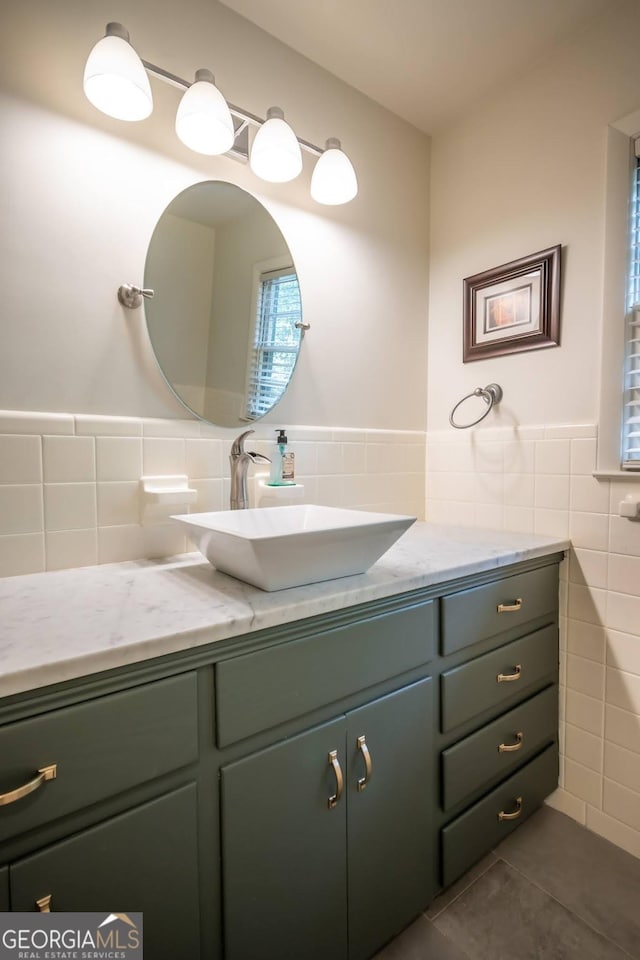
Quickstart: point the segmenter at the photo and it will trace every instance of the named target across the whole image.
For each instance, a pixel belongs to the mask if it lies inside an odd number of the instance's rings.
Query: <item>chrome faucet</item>
[[[270,459],[256,452],[244,451],[244,439],[255,431],[253,429],[249,429],[236,438],[232,444],[229,458],[231,470],[230,505],[231,510],[248,508],[247,487],[247,474],[249,465],[257,463],[271,463]]]

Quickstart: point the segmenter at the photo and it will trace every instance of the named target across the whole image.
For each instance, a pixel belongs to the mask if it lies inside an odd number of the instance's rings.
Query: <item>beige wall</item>
[[[564,569],[561,596],[561,788],[552,802],[591,828],[640,857],[640,525],[618,517],[618,503],[628,492],[640,497],[640,479],[621,482],[595,479],[601,337],[612,337],[611,329],[601,330],[604,245],[605,154],[608,124],[640,107],[637,40],[640,30],[640,5],[623,2],[570,43],[550,53],[536,71],[520,79],[453,128],[434,137],[432,157],[432,239],[429,344],[427,464],[427,516],[430,520],[570,536],[574,548]],[[559,243],[564,246],[561,347],[462,365],[462,278]],[[454,431],[447,422],[451,406],[472,388],[497,380],[506,393],[499,409],[474,430]],[[470,401],[459,416],[472,418],[482,401]]]
[[[454,403],[473,388],[497,380],[506,394],[493,425],[594,422],[597,415],[601,328],[604,218],[604,185],[607,124],[640,106],[637,41],[640,25],[640,6],[636,3],[611,3],[611,12],[561,48],[551,51],[537,69],[475,109],[465,121],[434,137],[432,154],[431,285],[429,317],[428,428],[441,430]],[[462,278],[559,243],[563,245],[563,286],[560,348],[462,364]]]
[[[379,428],[424,429],[428,231],[428,138],[212,0],[188,0],[180,6],[165,0],[97,0],[87,5],[68,0],[27,0],[3,6],[1,28],[4,44],[0,67],[3,201],[0,206],[0,268],[5,324],[0,362],[0,408],[145,416],[183,416],[154,366],[139,314],[124,314],[114,297],[122,282],[141,280],[149,237],[167,202],[181,189],[201,179],[219,178],[237,183],[254,193],[274,216],[290,246],[300,275],[306,319],[311,325],[293,386],[276,414],[278,422]],[[310,157],[300,180],[288,185],[265,185],[244,166],[229,158],[200,158],[181,145],[172,129],[179,92],[154,80],[155,114],[140,124],[124,124],[101,115],[85,100],[80,81],[87,53],[113,19],[125,22],[141,56],[189,79],[198,67],[210,67],[229,99],[262,116],[271,104],[281,105],[300,137],[322,144],[328,136],[340,136],[359,173],[360,195],[344,209],[321,207],[309,199]]]

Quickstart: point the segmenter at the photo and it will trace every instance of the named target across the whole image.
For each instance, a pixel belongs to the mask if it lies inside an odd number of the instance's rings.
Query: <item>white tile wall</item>
[[[0,413],[0,577],[107,562],[171,555],[192,549],[176,524],[141,525],[140,476],[185,473],[198,496],[193,512],[224,509],[229,501],[229,446],[237,431],[221,430],[194,420],[152,420],[124,417],[79,416],[8,411]],[[424,516],[425,434],[417,432],[291,426],[287,428],[290,447],[296,455],[296,479],[305,486],[305,501]],[[250,447],[269,455],[275,435],[273,428],[258,424]]]
[[[596,459],[596,427],[584,425],[530,428],[515,431],[478,430],[468,431],[472,436],[433,432],[427,436],[427,520],[500,527],[504,529],[569,534],[573,545],[561,590],[561,610],[566,598],[566,618],[561,615],[561,731],[561,787],[551,799],[552,804],[635,855],[640,856],[640,524],[618,517],[618,503],[630,492],[640,496],[640,480],[611,481],[593,478]],[[488,484],[489,463],[502,466],[502,502],[499,481]]]

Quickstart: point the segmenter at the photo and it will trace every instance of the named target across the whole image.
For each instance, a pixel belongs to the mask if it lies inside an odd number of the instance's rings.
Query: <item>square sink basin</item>
[[[278,507],[179,515],[171,518],[184,525],[188,536],[210,563],[220,571],[267,591],[273,591],[363,573],[415,522],[416,517],[345,509],[306,504]]]

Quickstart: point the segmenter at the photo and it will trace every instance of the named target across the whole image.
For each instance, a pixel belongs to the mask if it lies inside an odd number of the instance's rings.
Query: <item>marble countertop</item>
[[[156,561],[135,561],[0,579],[0,697],[14,694],[132,663],[401,593],[568,549],[569,541],[547,536],[415,523],[366,574],[268,593],[217,572],[199,553]]]

